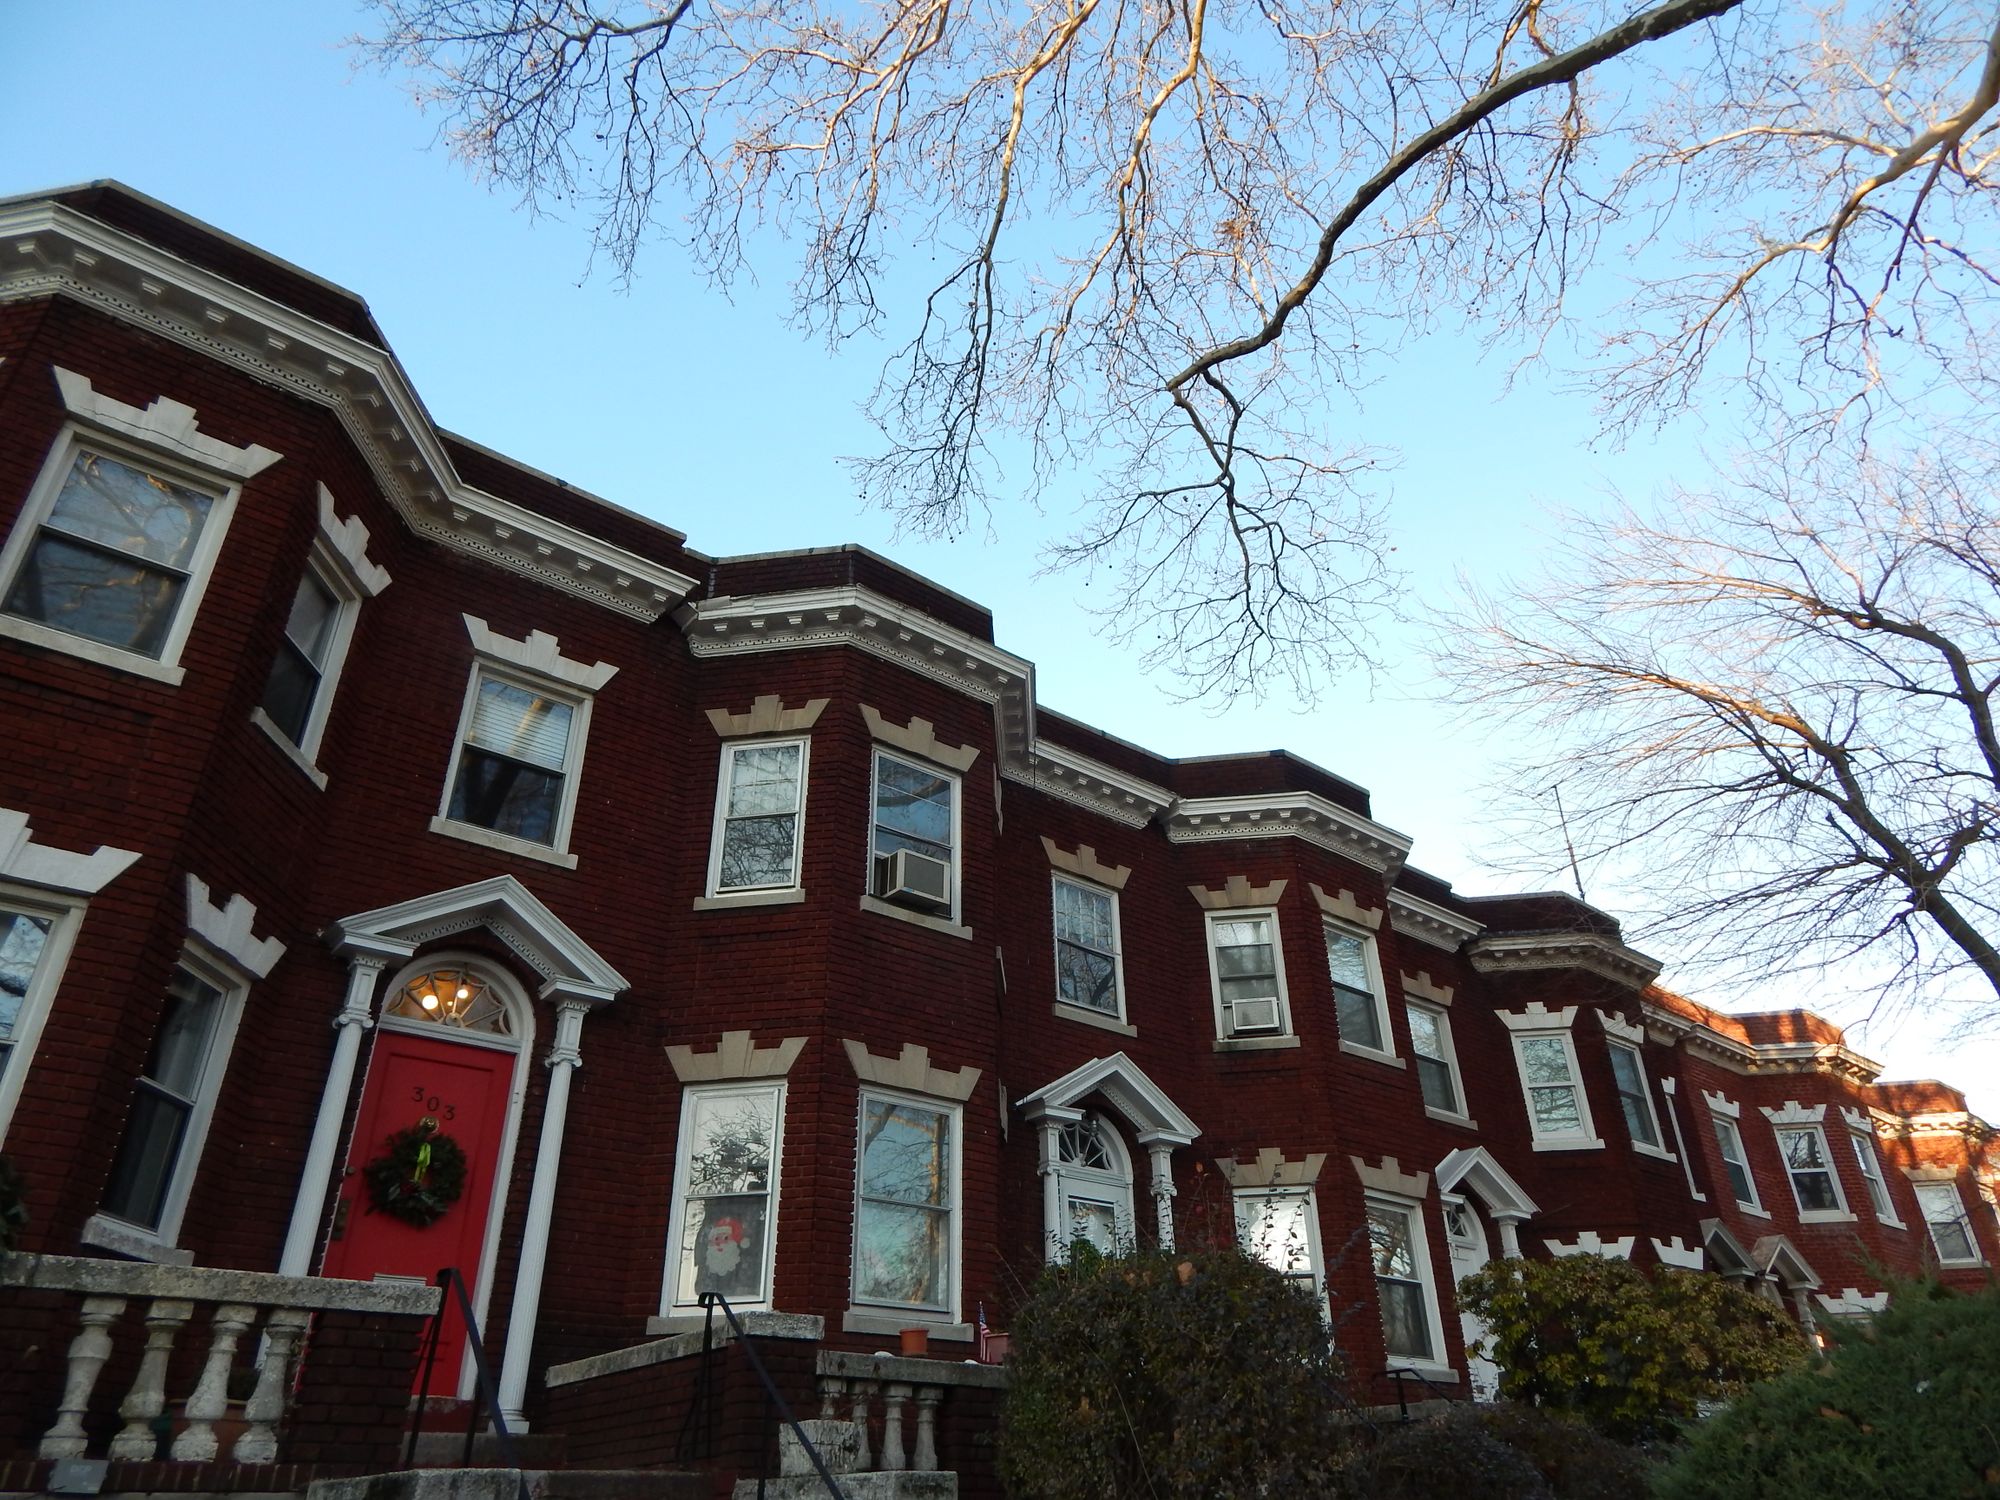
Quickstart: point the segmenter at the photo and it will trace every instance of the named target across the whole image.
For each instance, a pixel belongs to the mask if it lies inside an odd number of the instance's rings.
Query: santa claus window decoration
[[[772,1234],[775,1220],[777,1148],[782,1126],[782,1085],[760,1084],[687,1091],[681,1125],[667,1303],[670,1307],[692,1308],[704,1292],[719,1292],[736,1308],[769,1306]]]

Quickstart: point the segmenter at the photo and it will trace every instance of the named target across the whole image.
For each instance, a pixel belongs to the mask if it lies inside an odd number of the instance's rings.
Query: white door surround
[[[1163,1249],[1174,1245],[1172,1150],[1191,1143],[1201,1130],[1123,1051],[1088,1062],[1017,1101],[1026,1119],[1039,1127],[1038,1168],[1043,1183],[1044,1221],[1050,1236],[1051,1259],[1055,1258],[1064,1219],[1062,1127],[1083,1125],[1087,1117],[1082,1101],[1095,1094],[1126,1120],[1137,1142],[1149,1152],[1157,1238]]]

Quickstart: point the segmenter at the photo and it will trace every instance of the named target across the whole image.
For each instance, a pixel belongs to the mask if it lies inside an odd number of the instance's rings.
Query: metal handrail
[[[422,1374],[418,1389],[417,1414],[406,1445],[405,1468],[413,1468],[416,1446],[429,1393],[431,1376],[447,1312],[455,1306],[463,1319],[477,1382],[478,1398],[469,1407],[460,1467],[470,1467],[478,1420],[482,1407],[488,1412],[503,1466],[515,1471],[520,1500],[527,1500],[527,1485],[513,1437],[500,1404],[494,1380],[462,1274],[454,1266],[439,1269],[434,1281],[445,1293],[429,1327],[422,1353]]]
[[[1383,1372],[1396,1381],[1399,1410],[1399,1422],[1406,1423],[1410,1421],[1410,1417],[1404,1382],[1405,1377],[1414,1378],[1441,1398],[1450,1399],[1453,1393],[1430,1379],[1420,1371],[1410,1367],[1389,1367]]]
[[[718,1292],[709,1291],[700,1293],[699,1300],[705,1311],[704,1351],[713,1346],[710,1332],[715,1307],[720,1307],[764,1389],[768,1407],[773,1407],[793,1433],[834,1500],[847,1500],[817,1449],[804,1432],[757,1352],[753,1341],[724,1295]],[[760,1474],[758,1482],[758,1496],[763,1500],[767,1476]]]

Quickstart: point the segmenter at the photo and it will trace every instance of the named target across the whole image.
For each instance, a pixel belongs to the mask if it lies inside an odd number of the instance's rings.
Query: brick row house
[[[1991,1132],[1945,1084],[1892,1084],[1812,1014],[1722,1015],[1665,990],[1610,916],[1562,895],[1466,896],[1418,868],[1362,788],[1285,752],[1170,760],[1037,704],[1034,666],[996,643],[987,610],[859,548],[710,558],[676,532],[437,428],[359,298],[125,188],[106,184],[0,202],[0,913],[0,1140],[32,1211],[0,1331],[17,1345],[0,1387],[0,1458],[229,1459],[216,1414],[240,1400],[254,1439],[238,1458],[352,1472],[388,1461],[413,1380],[468,1398],[478,1377],[461,1316],[420,1352],[432,1273],[459,1269],[511,1424],[564,1437],[570,1463],[667,1465],[709,1291],[727,1296],[804,1399],[869,1411],[876,1456],[990,1485],[991,1382],[963,1372],[1039,1266],[1073,1242],[1240,1244],[1323,1291],[1362,1399],[1393,1400],[1396,1370],[1455,1397],[1491,1389],[1453,1286],[1490,1256],[1600,1254],[1717,1271],[1783,1300],[1804,1323],[1879,1308],[1890,1276],[1982,1283],[2000,1251]],[[926,1331],[929,1359],[869,1363],[910,1328]]]

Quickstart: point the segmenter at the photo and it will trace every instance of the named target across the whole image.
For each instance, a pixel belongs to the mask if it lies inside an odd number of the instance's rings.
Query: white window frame
[[[1665,1135],[1661,1127],[1660,1112],[1655,1102],[1642,1047],[1633,1042],[1612,1036],[1607,1038],[1607,1056],[1613,1059],[1621,1050],[1631,1057],[1639,1082],[1638,1099],[1643,1106],[1654,1137],[1653,1143],[1644,1142],[1630,1132],[1630,1122],[1625,1119],[1624,1100],[1629,1097],[1619,1085],[1615,1059],[1611,1064],[1614,1097],[1619,1101],[1619,1118],[1627,1127],[1629,1145],[1634,1152],[1669,1161],[1675,1160],[1673,1153],[1665,1147]]]
[[[1377,1028],[1382,1043],[1379,1047],[1351,1040],[1338,1025],[1340,990],[1334,987],[1329,957],[1329,984],[1335,1007],[1336,1026],[1342,1051],[1379,1061],[1401,1062],[1395,1050],[1393,1030],[1375,934],[1362,928],[1323,917],[1322,924],[1323,943],[1328,935],[1335,934],[1359,941]]]
[[[1331,1327],[1332,1318],[1325,1259],[1323,1254],[1316,1194],[1312,1186],[1285,1186],[1243,1187],[1234,1190],[1232,1205],[1237,1243],[1243,1254],[1271,1268],[1290,1281],[1307,1283],[1323,1319]],[[1247,1239],[1246,1206],[1277,1201],[1302,1202],[1309,1272],[1303,1274],[1289,1272],[1258,1255]]]
[[[1395,1354],[1387,1348],[1386,1321],[1382,1322],[1386,1369],[1407,1368],[1428,1376],[1457,1380],[1458,1371],[1448,1362],[1439,1301],[1436,1271],[1431,1252],[1424,1201],[1371,1190],[1364,1193],[1364,1232],[1368,1218],[1378,1212],[1404,1216],[1422,1293],[1420,1306],[1424,1316],[1434,1356],[1427,1359]],[[1370,1286],[1376,1298],[1379,1321],[1382,1311],[1379,1282],[1373,1259],[1373,1246],[1368,1244]]]
[[[1122,953],[1122,934],[1119,891],[1066,873],[1051,872],[1052,951],[1055,961],[1056,989],[1054,1003],[1059,1014],[1097,1022],[1112,1021],[1122,1024],[1127,1022]],[[1090,895],[1103,897],[1109,901],[1112,942],[1111,952],[1114,1010],[1104,1011],[1066,999],[1061,992],[1061,958],[1063,943],[1055,918],[1057,894],[1063,885],[1072,886]]]
[[[211,496],[213,500],[188,566],[185,586],[157,658],[91,639],[27,617],[0,613],[0,635],[12,638],[171,685],[178,685],[186,675],[180,660],[214,570],[241,491],[240,480],[146,445],[71,421],[60,432],[0,552],[0,600],[10,592],[51,515],[78,452],[87,450]]]
[[[1913,1182],[1918,1205],[1939,1265],[1943,1267],[1977,1267],[1985,1264],[1971,1217],[1955,1180],[1930,1180]],[[1951,1222],[1962,1225],[1972,1254],[1968,1257],[1947,1257],[1938,1241],[1937,1226],[1940,1221],[1931,1211],[1929,1194],[1948,1193],[1957,1212]]]
[[[1281,929],[1277,908],[1267,907],[1225,908],[1205,912],[1205,934],[1216,1035],[1225,1046],[1290,1045],[1295,1037],[1288,997]],[[1278,1025],[1275,1029],[1238,1032],[1233,1027],[1222,994],[1216,937],[1217,925],[1223,921],[1265,920],[1269,923],[1274,969]]]
[[[852,1242],[850,1262],[850,1307],[878,1314],[888,1312],[916,1323],[951,1325],[959,1323],[962,1286],[964,1176],[963,1171],[963,1106],[958,1102],[869,1084],[860,1089],[856,1107]],[[941,1308],[867,1298],[860,1296],[860,1224],[863,1207],[863,1139],[867,1105],[871,1099],[945,1115],[950,1121],[951,1136],[950,1157],[951,1190],[948,1211],[947,1278],[949,1285]]]
[[[1457,1111],[1448,1111],[1432,1105],[1426,1100],[1424,1108],[1431,1118],[1462,1125],[1473,1125],[1466,1096],[1447,1007],[1426,1001],[1406,998],[1406,1009],[1413,1012],[1420,1010],[1435,1021],[1451,1083],[1458,1105]],[[1413,1029],[1411,1044],[1412,1067],[1417,1071],[1420,1098],[1422,1096],[1422,1064],[1428,1059],[1418,1051]]]
[[[721,746],[715,807],[705,893],[711,899],[749,898],[802,889],[804,834],[806,824],[810,753],[810,736],[781,736],[726,741]],[[736,757],[744,751],[797,746],[799,754],[791,881],[782,884],[722,886],[722,860],[729,817],[728,810],[732,773]]]
[[[574,869],[578,860],[568,849],[594,695],[545,676],[481,656],[475,658],[469,675],[436,816],[431,821],[431,831],[530,858]],[[449,809],[477,704],[480,684],[488,678],[567,703],[573,709],[562,774],[563,781],[552,839],[547,845],[449,817]]]
[[[1896,1212],[1883,1167],[1877,1139],[1873,1131],[1850,1127],[1848,1132],[1858,1167],[1878,1222],[1888,1227],[1901,1229],[1906,1227]]]
[[[64,975],[86,908],[85,902],[64,900],[48,891],[0,881],[0,908],[19,912],[50,923],[37,964],[17,1014],[5,1067],[0,1069],[0,1145],[4,1145],[8,1129]]]
[[[171,1252],[177,1247],[187,1205],[197,1177],[216,1103],[233,1053],[234,1043],[252,980],[191,941],[176,960],[175,970],[184,970],[219,993],[219,1005],[200,1079],[192,1097],[184,1134],[171,1168],[158,1226],[150,1227],[128,1221],[102,1208],[87,1222],[82,1239],[87,1243],[143,1255],[148,1251]],[[132,1089],[137,1090],[144,1071],[133,1074]],[[112,1161],[125,1143],[122,1133]]]
[[[922,924],[941,923],[955,930],[959,929],[962,900],[964,784],[962,774],[927,758],[872,740],[865,848],[866,862],[863,907]],[[877,857],[875,847],[880,767],[885,758],[942,778],[952,786],[952,809],[950,847],[950,911],[934,912],[921,908],[901,906],[876,896]]]
[[[1572,1034],[1566,1026],[1512,1030],[1511,1039],[1517,1076],[1530,1129],[1532,1149],[1538,1152],[1601,1149],[1606,1145],[1596,1130],[1578,1053]],[[1578,1107],[1579,1127],[1576,1132],[1559,1135],[1545,1134],[1540,1130],[1534,1108],[1532,1087],[1527,1079],[1522,1044],[1528,1040],[1559,1040],[1565,1052],[1570,1079]]]
[[[1837,1162],[1823,1127],[1820,1123],[1789,1123],[1772,1126],[1781,1168],[1791,1189],[1801,1223],[1852,1221],[1855,1217],[1849,1208],[1837,1168]],[[1833,1209],[1806,1209],[1800,1196],[1796,1177],[1785,1148],[1785,1135],[1810,1132],[1818,1137],[1824,1174],[1829,1178],[1837,1206]]]
[[[1769,1217],[1769,1211],[1762,1205],[1754,1172],[1748,1160],[1747,1147],[1736,1119],[1721,1111],[1711,1109],[1711,1131],[1715,1138],[1718,1154],[1724,1164],[1724,1185],[1730,1188],[1732,1200],[1743,1210],[1761,1217]],[[1740,1166],[1752,1196],[1747,1201],[1736,1193],[1735,1186],[1728,1169],[1732,1164]],[[1733,1163],[1728,1149],[1732,1142],[1736,1153]],[[1725,1130],[1729,1141],[1723,1140]]]
[[[684,1303],[677,1300],[687,1211],[692,1130],[698,1100],[726,1096],[769,1096],[774,1127],[771,1142],[763,1274],[765,1295],[759,1300],[729,1304],[739,1310],[769,1310],[775,1307],[775,1280],[787,1090],[785,1079],[765,1080],[739,1080],[684,1087],[677,1145],[666,1256],[660,1302],[660,1315],[669,1316],[700,1310],[699,1297]]]

